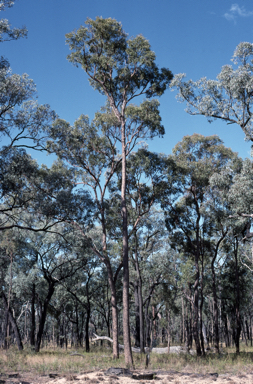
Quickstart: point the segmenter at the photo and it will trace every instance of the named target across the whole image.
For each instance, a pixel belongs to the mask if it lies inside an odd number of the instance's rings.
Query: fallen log
[[[162,348],[151,348],[145,347],[145,353],[151,353],[149,352],[160,354],[167,354],[168,352],[168,347]],[[178,354],[181,353],[187,353],[187,350],[184,348],[180,346],[171,346],[169,352],[170,353],[174,353]],[[94,333],[95,338],[92,339],[92,341],[105,340],[109,341],[109,342],[113,343],[113,339],[109,338],[111,337],[103,336],[99,336]],[[140,348],[132,347],[131,346],[132,352],[139,353],[140,353]],[[119,344],[119,348],[120,350],[124,350],[124,345]]]
[[[78,356],[85,357],[85,355],[78,353],[76,351],[72,353],[70,353],[70,356]]]

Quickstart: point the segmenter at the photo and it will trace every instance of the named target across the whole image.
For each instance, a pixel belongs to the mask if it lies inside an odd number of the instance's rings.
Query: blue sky
[[[26,73],[36,82],[39,102],[50,104],[60,117],[72,123],[83,113],[92,119],[95,113],[105,102],[105,98],[91,88],[86,75],[83,71],[72,66],[66,59],[69,50],[65,43],[65,34],[79,27],[89,17],[93,19],[97,16],[114,18],[122,23],[124,29],[130,37],[141,34],[148,39],[157,57],[158,67],[167,67],[175,74],[183,72],[187,74],[187,78],[196,80],[203,76],[214,80],[223,65],[229,64],[236,46],[243,41],[253,42],[253,3],[244,1],[210,0],[44,0],[17,0],[14,6],[1,13],[1,18],[7,18],[14,27],[26,25],[28,32],[28,38],[1,44],[1,54],[9,59],[13,72],[21,74]],[[184,110],[185,105],[177,102],[175,98],[176,93],[169,90],[160,98],[162,119],[166,133],[163,138],[157,138],[149,143],[149,150],[169,154],[176,143],[185,135],[190,135],[196,132],[205,135],[218,134],[227,146],[238,152],[244,158],[250,156],[250,143],[244,142],[244,135],[238,126],[227,125],[223,122],[215,121],[210,125],[204,117],[188,115]],[[41,162],[48,163],[47,159],[38,154],[36,158]]]

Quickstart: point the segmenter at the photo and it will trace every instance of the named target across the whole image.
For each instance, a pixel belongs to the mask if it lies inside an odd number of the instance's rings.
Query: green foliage
[[[26,152],[26,148],[40,150],[44,150],[44,135],[42,132],[48,128],[56,117],[55,112],[47,105],[39,105],[36,100],[36,90],[34,82],[25,73],[21,76],[16,74],[12,74],[8,60],[2,57],[0,59],[0,137],[4,137],[4,145],[0,149],[0,230],[4,230],[15,226],[22,227],[20,226],[29,227],[28,223],[23,221],[19,216],[23,209],[31,209],[37,193],[43,194],[41,189],[39,190],[35,188],[36,181],[42,175],[37,164]],[[0,19],[0,42],[7,40],[16,39],[27,34],[26,28],[18,29],[17,28],[11,29],[7,20]],[[5,0],[0,1],[0,11],[13,5],[15,1]]]
[[[117,109],[121,105],[123,109],[125,108],[124,101],[129,100],[143,93],[148,97],[160,96],[165,90],[172,77],[170,70],[163,68],[160,72],[155,63],[155,54],[151,50],[149,42],[141,35],[131,39],[127,39],[127,35],[123,30],[121,24],[114,19],[98,17],[94,20],[88,18],[85,23],[88,26],[82,26],[76,31],[66,34],[66,41],[72,53],[68,56],[68,60],[77,66],[81,65],[88,75],[92,86],[110,99],[110,105]]]

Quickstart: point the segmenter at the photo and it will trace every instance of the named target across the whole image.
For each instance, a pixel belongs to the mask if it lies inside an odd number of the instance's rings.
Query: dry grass
[[[71,375],[83,373],[96,370],[107,369],[114,366],[121,367],[125,367],[124,357],[121,353],[119,360],[113,360],[110,350],[93,347],[90,353],[86,353],[82,350],[78,350],[84,357],[76,355],[70,357],[71,350],[54,349],[42,349],[40,353],[36,354],[28,349],[20,353],[16,348],[12,347],[7,351],[0,350],[0,373],[15,372],[35,372],[39,374],[47,374],[52,372]],[[221,355],[210,354],[204,358],[190,355],[183,355],[165,354],[163,355],[151,354],[150,359],[149,370],[162,370],[174,372],[183,372],[199,374],[204,374],[216,372],[219,373],[241,374],[253,372],[253,347],[244,347],[242,353],[238,356],[231,350]],[[145,369],[146,356],[142,355],[134,354],[134,363],[136,369]],[[100,375],[96,378],[99,379]]]

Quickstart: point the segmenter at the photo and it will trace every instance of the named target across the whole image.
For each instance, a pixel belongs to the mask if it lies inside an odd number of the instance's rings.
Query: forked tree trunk
[[[8,313],[8,318],[12,326],[15,336],[18,347],[19,351],[23,350],[23,346],[21,338],[19,329],[15,319],[12,314],[12,312],[9,306],[8,305],[7,299],[3,291],[2,290],[2,295],[3,303],[6,313],[7,315]],[[7,323],[8,325],[8,322]]]
[[[37,336],[35,347],[35,352],[39,352],[40,350],[41,343],[46,319],[47,311],[49,303],[54,292],[54,284],[50,283],[49,282],[49,286],[47,296],[42,307],[41,314]]]

